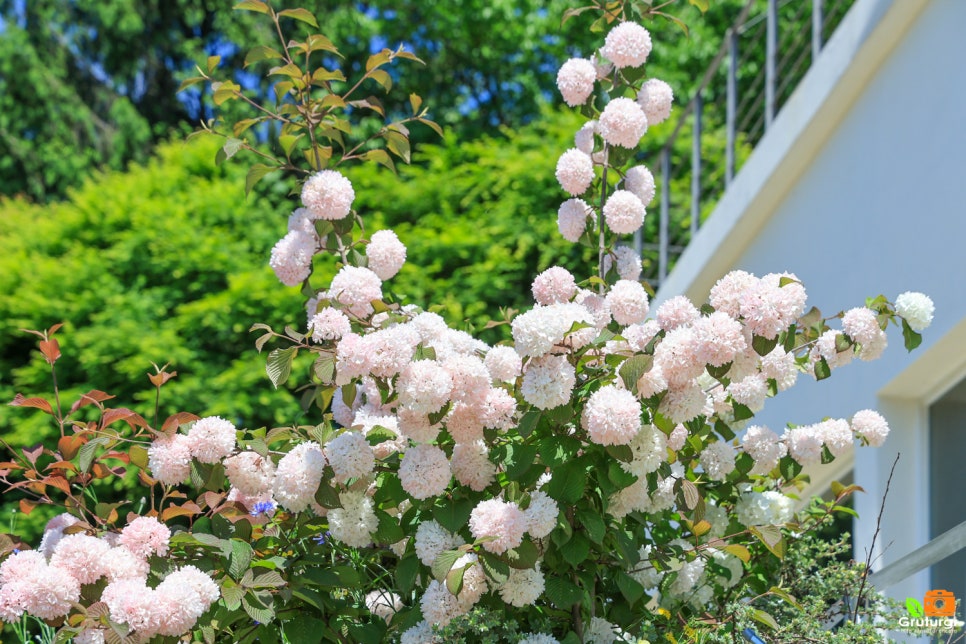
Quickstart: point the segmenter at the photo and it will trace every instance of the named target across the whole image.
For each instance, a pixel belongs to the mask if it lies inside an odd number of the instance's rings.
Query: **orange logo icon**
[[[926,617],[955,617],[956,603],[954,594],[946,590],[931,590],[925,593],[924,602],[924,613]]]

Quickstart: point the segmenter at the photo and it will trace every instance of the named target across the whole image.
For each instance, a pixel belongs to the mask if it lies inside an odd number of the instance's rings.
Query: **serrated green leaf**
[[[643,586],[624,571],[618,570],[615,573],[615,581],[621,593],[631,607],[644,595],[645,591]]]
[[[459,550],[446,550],[437,555],[431,566],[431,572],[437,581],[443,582],[457,560],[461,558],[465,553]]]
[[[266,60],[283,59],[283,55],[279,52],[269,47],[262,45],[257,45],[250,50],[246,56],[244,63],[245,68],[246,67],[257,62]]]
[[[581,532],[578,531],[573,534],[572,538],[559,548],[561,556],[575,569],[579,569],[586,561],[590,553],[591,543],[587,536]]]
[[[295,9],[289,9],[278,12],[277,16],[292,18],[308,24],[316,28],[320,28],[316,19],[308,10],[301,8],[297,8]]]
[[[529,569],[534,567],[540,556],[540,552],[535,545],[529,538],[525,538],[519,546],[507,552],[507,559],[510,566],[516,569]]]
[[[581,529],[586,533],[592,543],[598,544],[602,544],[606,531],[606,525],[599,512],[588,509],[580,509],[575,513]]]
[[[246,197],[250,193],[254,186],[263,178],[270,173],[275,172],[278,168],[271,167],[264,164],[253,164],[246,175],[245,188]]]
[[[234,10],[240,10],[251,11],[266,14],[270,13],[270,8],[266,3],[259,0],[243,0],[233,7]]]
[[[88,471],[93,461],[98,448],[107,445],[110,441],[108,437],[102,436],[90,440],[81,447],[78,453],[78,465],[79,471],[83,473]]]
[[[274,620],[275,615],[271,600],[271,596],[266,597],[260,594],[250,592],[242,598],[242,606],[247,614],[254,620],[262,624],[269,624]]]
[[[902,319],[902,329],[905,349],[910,352],[921,344],[922,340],[922,335],[913,330],[905,319]]]
[[[563,610],[568,610],[574,604],[580,602],[584,592],[578,586],[568,579],[558,575],[554,575],[547,578],[545,585],[545,594],[550,601],[559,608]]]
[[[480,562],[484,571],[489,578],[497,584],[503,584],[507,579],[510,572],[510,568],[508,564],[495,555],[489,552],[484,550],[479,555],[478,561]]]
[[[251,546],[246,542],[236,539],[230,539],[231,549],[231,553],[229,573],[234,579],[240,579],[249,568],[252,559],[253,551]]]
[[[275,349],[270,352],[267,360],[266,369],[268,375],[274,387],[277,388],[288,380],[291,373],[292,364],[298,352],[298,347],[290,347],[283,349]]]
[[[753,608],[750,609],[752,618],[756,621],[776,631],[779,627],[775,619],[768,613],[760,609]]]
[[[744,563],[748,563],[751,557],[750,552],[745,546],[738,544],[730,544],[723,547],[722,550],[738,558]]]

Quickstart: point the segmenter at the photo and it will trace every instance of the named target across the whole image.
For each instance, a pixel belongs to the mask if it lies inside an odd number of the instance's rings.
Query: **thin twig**
[[[854,609],[851,622],[857,623],[859,608],[861,605],[866,586],[876,541],[878,537],[881,527],[881,523],[884,512],[886,499],[888,495],[894,471],[900,457],[898,452],[890,470],[876,523],[876,528],[872,540],[868,549],[865,568],[863,571],[859,591],[856,597]]]

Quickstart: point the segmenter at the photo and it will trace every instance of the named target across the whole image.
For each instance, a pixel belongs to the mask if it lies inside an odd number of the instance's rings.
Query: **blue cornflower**
[[[250,512],[251,516],[256,517],[262,514],[268,515],[274,512],[277,506],[274,501],[261,501],[256,503]]]
[[[316,535],[313,539],[317,545],[322,545],[326,543],[328,537],[331,536],[329,531]]]

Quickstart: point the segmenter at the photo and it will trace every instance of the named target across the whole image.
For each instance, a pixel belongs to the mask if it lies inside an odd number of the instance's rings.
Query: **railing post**
[[[694,115],[692,143],[692,166],[691,195],[691,232],[692,240],[698,231],[701,207],[701,173],[702,169],[701,148],[703,100],[700,89],[694,98]]]
[[[729,46],[726,97],[726,160],[725,177],[726,187],[731,185],[735,173],[735,164],[737,92],[738,46],[738,32],[733,28],[728,31]]]
[[[670,172],[670,147],[664,147],[661,158],[661,173],[662,177],[661,194],[659,240],[659,262],[658,283],[659,287],[666,278],[668,270],[669,226]]]
[[[823,44],[823,27],[824,23],[823,6],[823,0],[812,0],[812,64],[814,64],[820,54]]]
[[[776,73],[777,44],[778,40],[777,11],[777,0],[768,0],[766,27],[766,63],[765,86],[765,121],[766,129],[770,126],[774,119],[776,111],[776,100],[775,91],[777,82]]]
[[[638,257],[643,257],[643,225],[633,233],[633,247]]]

